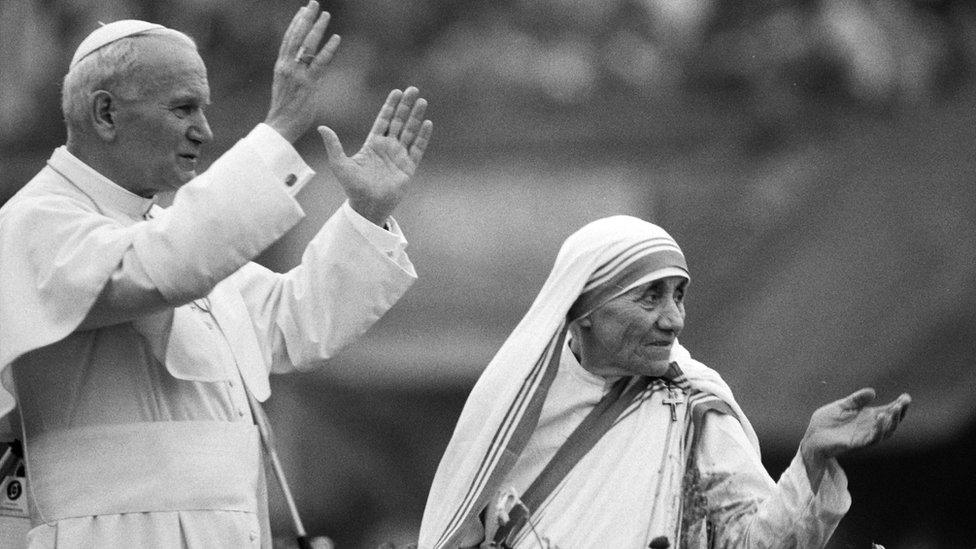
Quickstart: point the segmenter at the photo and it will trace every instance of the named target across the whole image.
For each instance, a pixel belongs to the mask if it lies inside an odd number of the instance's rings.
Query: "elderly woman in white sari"
[[[850,506],[846,477],[834,457],[849,450],[869,445],[891,436],[911,400],[905,393],[886,406],[868,406],[876,394],[865,388],[815,411],[794,459],[777,483],[762,466],[756,433],[718,373],[695,360],[676,340],[684,325],[684,295],[691,276],[678,244],[660,227],[632,217],[616,216],[590,223],[565,241],[550,276],[532,306],[488,366],[469,397],[434,480],[418,540],[421,548],[490,547],[546,548],[783,547],[823,547]]]

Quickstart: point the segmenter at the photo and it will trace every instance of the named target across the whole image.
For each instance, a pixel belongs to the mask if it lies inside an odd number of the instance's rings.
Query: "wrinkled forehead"
[[[134,54],[133,65],[159,71],[185,71],[206,74],[206,68],[202,58],[194,45],[185,42],[173,36],[165,35],[145,35],[133,39],[132,45]]]
[[[591,223],[567,239],[566,247],[578,246],[580,254],[594,254],[594,261],[587,262],[596,266],[589,275],[580,295],[571,308],[569,314],[570,319],[580,318],[611,299],[637,286],[670,276],[690,277],[683,253],[673,238],[661,228],[645,221],[627,216],[617,216]]]
[[[157,96],[195,98],[205,103],[209,102],[209,86],[205,64],[196,49],[171,37],[161,36],[136,37],[133,47],[133,56],[130,64],[118,73],[119,77],[136,87],[139,96]]]

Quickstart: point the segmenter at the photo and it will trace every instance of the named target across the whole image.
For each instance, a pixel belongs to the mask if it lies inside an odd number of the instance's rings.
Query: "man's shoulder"
[[[45,211],[61,211],[98,212],[90,198],[73,185],[63,176],[49,166],[45,166],[26,184],[13,195],[0,209],[0,219],[6,219],[23,215],[31,216],[40,214]]]

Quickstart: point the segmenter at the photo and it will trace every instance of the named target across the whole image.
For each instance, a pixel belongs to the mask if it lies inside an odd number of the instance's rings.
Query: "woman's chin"
[[[660,360],[658,361],[652,361],[644,365],[643,365],[641,374],[651,377],[661,377],[665,375],[669,369],[669,360]]]
[[[669,369],[669,361],[665,360],[658,361],[645,361],[638,364],[619,365],[615,366],[602,368],[599,372],[590,370],[591,372],[608,378],[625,376],[644,375],[650,377],[663,377]]]

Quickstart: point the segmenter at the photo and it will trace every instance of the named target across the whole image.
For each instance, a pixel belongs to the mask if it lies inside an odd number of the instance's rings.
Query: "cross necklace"
[[[677,415],[676,410],[678,405],[684,402],[684,401],[680,392],[675,391],[674,387],[669,383],[667,386],[668,395],[662,400],[662,405],[670,406],[671,421],[673,422],[677,421]]]

